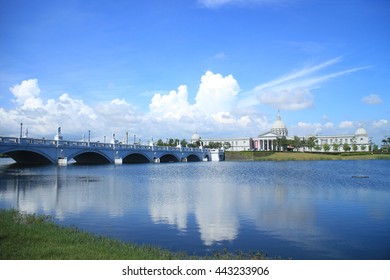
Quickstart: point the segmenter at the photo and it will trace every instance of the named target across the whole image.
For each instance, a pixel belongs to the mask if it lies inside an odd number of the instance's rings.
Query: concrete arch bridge
[[[56,164],[65,165],[72,161],[83,164],[96,164],[113,163],[117,164],[128,163],[154,163],[177,162],[216,161],[222,160],[224,156],[223,151],[199,148],[169,147],[134,145],[118,144],[94,142],[55,140],[50,140],[30,138],[0,137],[0,154],[5,154],[12,158],[18,163],[39,164]]]

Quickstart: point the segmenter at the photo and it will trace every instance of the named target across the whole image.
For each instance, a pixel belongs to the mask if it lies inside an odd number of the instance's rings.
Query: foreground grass
[[[385,159],[390,160],[390,154],[382,154],[360,153],[349,153],[327,154],[323,153],[299,152],[270,152],[248,151],[243,152],[226,152],[225,157],[227,161],[288,161],[311,160],[364,160],[381,159]]]
[[[264,259],[265,255],[261,253],[244,254],[238,253],[221,252],[209,257],[204,257],[190,256],[183,253],[176,253],[153,246],[132,244],[122,242],[105,237],[96,236],[74,228],[67,228],[61,227],[55,224],[46,216],[41,216],[20,213],[16,210],[0,210],[0,259],[5,260],[47,260],[51,259],[62,260],[148,260],[197,259]]]

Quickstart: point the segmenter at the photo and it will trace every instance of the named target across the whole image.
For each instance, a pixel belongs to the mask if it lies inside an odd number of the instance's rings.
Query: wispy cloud
[[[299,78],[306,77],[315,72],[332,65],[340,62],[341,61],[341,57],[337,57],[337,58],[332,59],[320,64],[310,67],[299,70],[287,75],[282,77],[260,85],[254,88],[255,91],[260,91],[269,88],[275,87],[281,85],[285,85],[287,82],[299,79]]]
[[[318,64],[300,69],[288,74],[257,86],[251,91],[251,95],[240,103],[245,106],[261,104],[270,105],[276,108],[286,110],[300,110],[312,107],[314,106],[314,97],[312,90],[319,87],[322,84],[332,79],[359,71],[369,68],[372,66],[362,67],[358,67],[336,72],[324,73],[324,71],[334,65],[338,64],[342,61],[342,57],[337,57]]]
[[[242,6],[249,5],[263,5],[268,4],[266,5],[273,4],[278,4],[284,2],[288,2],[285,0],[198,0],[199,3],[204,6],[208,8],[217,8],[226,5],[238,5]]]

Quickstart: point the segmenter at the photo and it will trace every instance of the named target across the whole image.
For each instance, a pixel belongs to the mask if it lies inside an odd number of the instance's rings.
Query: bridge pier
[[[160,163],[160,158],[153,158],[153,163]]]
[[[58,165],[63,166],[64,166],[68,165],[68,161],[66,156],[65,158],[58,158]]]
[[[122,164],[123,162],[122,158],[115,158],[114,163],[117,164]]]
[[[186,157],[183,157],[181,160],[181,162],[187,162],[188,161]]]

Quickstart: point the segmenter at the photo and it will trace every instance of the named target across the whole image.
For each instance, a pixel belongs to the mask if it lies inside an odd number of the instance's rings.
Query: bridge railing
[[[161,151],[172,151],[195,152],[199,152],[208,151],[208,149],[198,148],[182,147],[160,146],[140,145],[134,144],[128,145],[130,144],[114,143],[116,144],[110,143],[92,142],[78,141],[56,140],[33,138],[6,137],[5,137],[0,137],[0,143],[11,144],[33,145],[44,146],[58,146],[75,147],[104,148],[117,149],[115,150],[124,149],[129,149]]]

